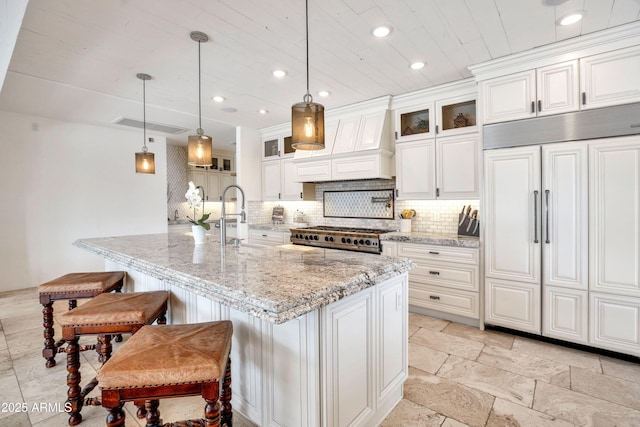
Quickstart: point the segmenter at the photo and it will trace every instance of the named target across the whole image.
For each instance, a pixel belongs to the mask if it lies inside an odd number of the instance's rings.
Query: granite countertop
[[[414,266],[408,258],[393,258],[377,255],[331,249],[324,249],[295,245],[286,245],[271,247],[259,247],[248,245],[220,247],[219,243],[210,240],[201,245],[195,245],[190,233],[174,233],[83,239],[75,241],[74,245],[152,277],[185,289],[238,310],[275,323],[283,323],[405,272]]]
[[[395,232],[385,233],[380,235],[380,239],[383,241],[389,241],[436,245],[471,248],[480,248],[480,243],[479,238],[475,237],[465,236],[451,235],[428,233],[412,232],[409,233]]]

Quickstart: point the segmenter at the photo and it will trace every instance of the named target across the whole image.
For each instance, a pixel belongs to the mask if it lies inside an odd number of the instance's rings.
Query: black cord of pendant
[[[198,41],[198,72],[198,81],[199,103],[199,129],[202,129],[201,122],[201,55],[200,51],[201,41]]]
[[[143,144],[146,149],[146,96],[146,82],[144,78],[143,81],[143,138],[144,136]]]
[[[306,71],[307,87],[306,85],[307,91],[307,95],[310,96],[309,85],[309,38],[308,34],[309,34],[308,11],[308,0],[305,0],[305,11],[306,33]]]

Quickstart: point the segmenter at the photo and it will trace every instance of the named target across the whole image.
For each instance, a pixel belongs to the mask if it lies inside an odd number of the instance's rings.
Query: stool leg
[[[145,407],[145,401],[143,400],[134,400],[134,404],[137,408],[137,412],[136,415],[138,419],[145,419],[146,417],[147,411]]]
[[[230,356],[227,361],[220,399],[221,405],[221,425],[227,427],[232,427],[233,423],[233,416],[231,400],[232,399],[231,380],[231,361]]]
[[[73,299],[70,299],[68,302],[68,310],[71,310],[77,307],[77,300]]]
[[[118,343],[123,341],[123,338],[121,334],[117,334],[116,336],[115,334],[115,341],[118,342]],[[122,282],[121,280],[121,285],[115,289],[115,293],[122,293]]]
[[[158,316],[157,323],[159,325],[165,325],[167,320],[166,317],[166,311],[162,313]]]
[[[67,396],[67,402],[69,409],[69,425],[72,426],[78,425],[82,420],[80,412],[82,408],[81,388],[80,387],[81,375],[79,369],[80,364],[79,359],[78,337],[77,336],[72,340],[67,340],[67,373],[68,371],[67,380],[68,389]]]
[[[108,412],[109,412],[106,418],[106,423],[107,427],[125,427],[125,414],[123,408],[124,402],[120,402],[118,406],[111,408],[107,408]]]
[[[221,427],[220,420],[220,408],[218,399],[211,399],[205,398],[206,403],[205,408],[205,417],[204,419],[205,423],[204,425],[208,427]]]
[[[111,339],[111,335],[99,335],[98,340],[100,344],[99,347],[99,356],[98,361],[103,364],[110,358],[112,350]]]
[[[43,356],[46,360],[45,367],[50,368],[56,365],[55,356],[57,350],[54,339],[53,318],[53,303],[52,301],[43,305],[43,326],[44,330],[43,335],[45,340],[44,341]]]
[[[158,427],[162,425],[162,421],[160,418],[160,411],[158,410],[159,404],[159,400],[145,400],[146,418],[147,423],[145,427]]]

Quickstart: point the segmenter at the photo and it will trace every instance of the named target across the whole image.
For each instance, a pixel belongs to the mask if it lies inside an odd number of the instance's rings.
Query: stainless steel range
[[[359,228],[323,226],[313,226],[315,227],[291,228],[291,243],[326,248],[340,249],[380,254],[382,251],[379,235],[394,230],[386,230]]]

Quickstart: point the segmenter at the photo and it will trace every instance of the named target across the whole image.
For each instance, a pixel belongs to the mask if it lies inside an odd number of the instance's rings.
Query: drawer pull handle
[[[436,251],[429,251],[429,254],[439,255],[440,253]]]
[[[429,274],[434,275],[440,275],[440,272],[438,271],[429,271]]]
[[[428,297],[432,300],[440,300],[440,297],[439,296],[431,295]]]
[[[268,237],[268,235],[266,234],[262,234],[262,237]]]

